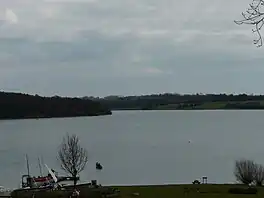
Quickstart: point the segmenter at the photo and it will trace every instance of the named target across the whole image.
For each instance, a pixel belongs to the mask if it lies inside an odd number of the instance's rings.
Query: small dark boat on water
[[[102,165],[98,162],[96,162],[96,169],[98,170],[102,170],[103,169]]]

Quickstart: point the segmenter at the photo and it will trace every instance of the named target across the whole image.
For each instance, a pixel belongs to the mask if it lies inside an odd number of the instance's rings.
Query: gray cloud
[[[166,0],[162,1],[154,0],[114,0],[110,1],[94,0],[71,1],[55,0],[44,1],[40,0],[26,0],[22,2],[17,0],[2,0],[0,4],[0,82],[1,89],[49,95],[92,95],[125,94],[138,94],[160,92],[261,92],[262,74],[264,70],[261,65],[263,50],[255,47],[252,41],[254,37],[250,27],[238,26],[232,21],[240,17],[240,13],[246,9],[248,2],[239,0],[228,2],[217,0],[184,1],[174,0]]]

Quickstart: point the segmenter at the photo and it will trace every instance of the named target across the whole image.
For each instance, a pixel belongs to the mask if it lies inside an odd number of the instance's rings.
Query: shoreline
[[[92,115],[84,115],[68,116],[35,116],[16,118],[0,118],[0,122],[2,119],[2,121],[9,120],[31,120],[46,119],[64,118],[73,118],[88,117],[93,117],[106,116],[110,116],[112,115],[112,111],[111,113],[100,114]]]
[[[251,108],[252,109],[248,108],[243,108],[245,109],[240,108],[236,108],[232,109],[228,108],[228,109],[223,108],[219,108],[211,109],[213,108],[204,109],[206,108],[202,109],[198,109],[198,108],[196,109],[111,109],[111,111],[209,111],[224,110],[222,111],[227,110],[227,111],[242,110],[260,110],[260,111],[264,110],[264,109],[260,108],[259,109]]]

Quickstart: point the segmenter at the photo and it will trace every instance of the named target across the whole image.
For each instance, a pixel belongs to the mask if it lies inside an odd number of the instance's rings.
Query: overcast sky
[[[241,12],[246,10],[251,0],[136,0],[4,0],[0,0],[0,89],[6,91],[24,92],[45,95],[81,96],[132,95],[169,92],[180,93],[264,93],[264,47],[258,49],[253,43],[253,39],[257,37],[251,31],[251,26],[238,26],[233,21],[241,18]]]

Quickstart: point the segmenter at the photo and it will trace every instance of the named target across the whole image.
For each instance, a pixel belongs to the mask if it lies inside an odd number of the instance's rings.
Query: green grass
[[[263,108],[264,104],[264,101],[233,101],[227,102],[229,101],[225,101],[223,102],[204,102],[204,103],[200,105],[196,105],[194,108],[187,106],[188,107],[179,108],[182,110],[189,110],[193,109],[204,110],[224,109],[226,109],[225,106],[229,103],[244,104],[250,102],[259,102],[260,104],[260,106],[258,106]],[[178,109],[179,105],[177,104],[169,104],[167,105],[161,105],[156,107],[155,109],[160,110],[171,110]]]
[[[231,194],[227,192],[231,188],[247,188],[247,186],[239,185],[228,185],[212,184],[208,184],[194,185],[190,184],[188,185],[159,185],[137,186],[112,186],[120,190],[120,194],[119,198],[130,198],[134,197],[143,198],[185,198],[183,197],[190,198],[242,198],[240,197],[249,198],[257,198],[264,197],[264,187],[258,188],[258,193],[253,195],[237,194]],[[102,198],[101,193],[110,190],[112,193],[112,188],[107,188],[107,187],[100,189],[95,189],[93,190],[84,185],[81,187],[79,187],[80,191],[80,198]],[[35,194],[35,198],[68,198],[71,191],[70,189],[69,193],[65,191],[65,192],[56,191],[46,192],[40,192]],[[32,192],[24,192],[22,193],[18,193],[14,198],[32,198]],[[138,196],[133,195],[134,193],[138,193]]]
[[[206,102],[200,105],[195,106],[194,110],[195,109],[202,109],[206,110],[213,109],[223,109],[227,103],[228,102]],[[161,105],[155,108],[155,109],[160,110],[167,110],[178,109],[179,104],[170,104],[166,105]],[[183,107],[185,108],[181,108],[181,110],[187,110],[192,109],[194,108],[188,107]]]
[[[161,105],[156,107],[155,109],[160,110],[164,110],[177,109],[179,105],[177,104],[169,104],[167,105]]]
[[[223,109],[227,103],[228,102],[207,102],[201,105],[197,106],[196,105],[196,109]]]
[[[180,198],[184,197],[195,198],[242,198],[240,197],[253,198],[264,197],[264,188],[258,188],[258,192],[257,195],[247,195],[229,194],[228,191],[230,188],[239,187],[244,187],[240,185],[218,185],[206,184],[202,185],[174,185],[152,186],[130,186],[116,187],[120,189],[121,193],[121,198],[129,198],[133,197],[144,198]],[[139,197],[132,194],[135,193],[139,193]],[[189,193],[188,194],[187,189],[189,189]],[[196,192],[198,188],[199,192]]]

